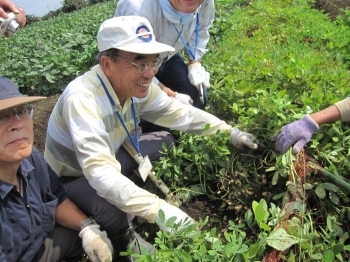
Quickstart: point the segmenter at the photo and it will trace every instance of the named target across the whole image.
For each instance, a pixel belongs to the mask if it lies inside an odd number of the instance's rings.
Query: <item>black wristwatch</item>
[[[80,231],[85,227],[88,225],[93,224],[97,224],[95,220],[91,217],[88,218],[79,224],[78,229]]]

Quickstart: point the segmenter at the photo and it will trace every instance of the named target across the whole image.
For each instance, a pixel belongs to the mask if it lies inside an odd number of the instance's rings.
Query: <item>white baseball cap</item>
[[[135,16],[117,16],[119,17],[114,17],[103,22],[100,27],[97,36],[97,40],[99,52],[101,52],[113,48],[139,54],[156,54],[164,52],[175,51],[175,49],[168,45],[157,42],[151,25],[145,17]]]

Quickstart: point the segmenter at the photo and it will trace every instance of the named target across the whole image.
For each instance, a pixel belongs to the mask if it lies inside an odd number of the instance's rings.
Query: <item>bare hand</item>
[[[11,12],[15,14],[16,16],[16,20],[19,25],[21,28],[24,27],[24,26],[26,22],[25,11],[21,8],[10,1],[8,0],[0,0],[0,17],[1,17],[5,19],[9,18],[7,13]],[[5,34],[6,37],[9,37],[11,33],[7,32]]]

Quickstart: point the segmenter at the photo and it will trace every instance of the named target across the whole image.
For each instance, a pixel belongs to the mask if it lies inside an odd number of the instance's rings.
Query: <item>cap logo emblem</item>
[[[147,34],[149,31],[150,33],[150,31],[147,26],[143,25],[141,26],[139,26],[136,30],[136,34],[143,34],[137,37],[139,38],[139,39],[145,42],[149,42],[152,41],[152,34]]]

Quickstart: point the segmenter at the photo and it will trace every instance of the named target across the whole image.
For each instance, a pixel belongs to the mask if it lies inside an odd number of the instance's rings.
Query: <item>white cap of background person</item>
[[[99,52],[101,52],[112,48],[138,54],[156,54],[164,52],[175,51],[175,49],[171,46],[157,42],[153,33],[153,29],[150,23],[145,17],[135,16],[120,16],[118,17],[114,17],[103,22],[100,27],[97,36],[97,40]]]

